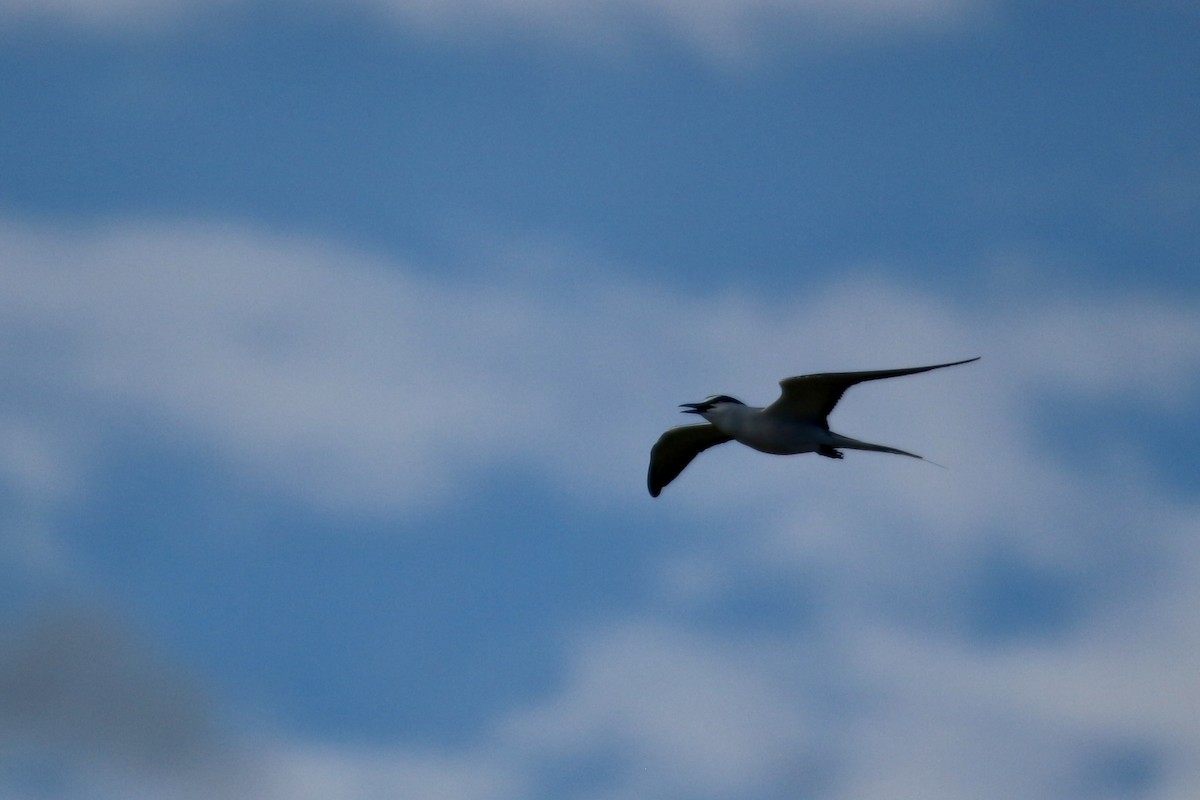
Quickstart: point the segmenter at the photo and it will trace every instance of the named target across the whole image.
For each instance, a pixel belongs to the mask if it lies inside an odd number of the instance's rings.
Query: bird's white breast
[[[812,452],[822,445],[828,444],[832,441],[829,432],[822,427],[806,421],[784,418],[771,414],[766,414],[759,408],[744,406],[723,406],[704,416],[723,432],[731,436],[740,443],[764,453],[784,455]]]

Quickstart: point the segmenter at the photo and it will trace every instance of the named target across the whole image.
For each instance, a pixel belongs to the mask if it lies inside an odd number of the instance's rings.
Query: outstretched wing
[[[676,478],[697,455],[710,447],[730,441],[732,437],[722,433],[711,423],[674,427],[663,433],[652,449],[647,480],[649,492],[652,497],[657,497],[663,488]]]
[[[778,412],[794,417],[804,418],[828,428],[828,417],[848,387],[862,382],[908,375],[973,362],[980,358],[976,357],[962,361],[926,366],[885,370],[816,374],[786,378],[780,381],[782,392],[781,397],[765,409],[766,413]]]

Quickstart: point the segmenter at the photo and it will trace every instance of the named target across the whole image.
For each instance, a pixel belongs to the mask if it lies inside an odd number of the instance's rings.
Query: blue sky
[[[0,343],[0,795],[17,798],[442,798],[456,800],[671,798],[1185,798],[1200,792],[1200,627],[1193,612],[1200,600],[1200,423],[1200,232],[1200,15],[1186,3],[1057,5],[977,0],[674,2],[670,0],[225,3],[0,0]],[[655,501],[644,490],[649,448],[683,403],[721,392],[765,404],[787,374],[933,363],[982,355],[978,364],[852,389],[831,420],[836,431],[922,453],[948,469],[876,454],[780,459],[730,447],[707,452]]]

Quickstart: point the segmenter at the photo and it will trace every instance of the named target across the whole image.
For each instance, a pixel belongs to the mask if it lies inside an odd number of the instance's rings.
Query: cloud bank
[[[357,0],[353,4],[314,3],[342,14],[348,4],[404,29],[437,38],[485,40],[517,34],[597,50],[626,51],[640,36],[664,36],[708,57],[723,61],[740,60],[777,37],[812,45],[834,38],[840,40],[887,38],[955,29],[978,18],[986,5],[978,0],[694,0],[467,0]],[[200,20],[234,17],[256,4],[242,0],[203,3],[185,0],[0,0],[0,19],[12,24],[32,21],[47,22],[100,32],[148,33]]]
[[[1174,298],[1064,295],[1029,303],[1017,286],[975,306],[915,290],[866,270],[786,298],[687,296],[577,268],[579,254],[559,253],[568,274],[592,276],[564,284],[543,269],[463,282],[321,241],[216,225],[133,222],[81,231],[6,222],[0,228],[5,386],[0,397],[3,491],[27,505],[81,501],[107,448],[145,443],[203,454],[245,486],[321,515],[406,514],[443,507],[489,474],[517,470],[579,509],[621,508],[655,526],[694,528],[696,540],[662,565],[651,601],[633,614],[579,624],[565,650],[558,683],[497,715],[460,747],[303,741],[284,732],[239,730],[168,698],[193,680],[108,624],[51,624],[3,649],[0,701],[10,710],[52,663],[65,685],[98,676],[165,729],[180,731],[171,759],[139,761],[140,741],[111,734],[132,729],[82,693],[60,695],[65,706],[3,715],[4,763],[26,765],[1,788],[29,794],[30,763],[70,764],[67,787],[41,796],[86,796],[85,784],[199,797],[235,768],[244,797],[424,795],[455,799],[552,797],[1192,797],[1199,788],[1200,710],[1194,686],[1200,565],[1193,544],[1200,508],[1160,479],[1161,460],[1135,424],[1095,442],[1053,438],[1055,419],[1107,404],[1165,424],[1182,424],[1200,393],[1200,327],[1190,306]],[[832,419],[835,429],[919,451],[951,466],[948,471],[889,457],[775,460],[730,448],[707,453],[655,502],[644,494],[647,449],[680,402],[723,391],[760,403],[775,396],[774,378],[799,372],[914,364],[978,355],[978,365],[852,390]],[[733,631],[713,622],[721,609],[771,585],[800,606],[783,621]],[[93,729],[63,725],[77,713],[98,721]],[[89,652],[109,653],[84,671]]]

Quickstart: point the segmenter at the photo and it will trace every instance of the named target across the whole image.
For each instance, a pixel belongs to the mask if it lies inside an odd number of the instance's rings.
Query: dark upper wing
[[[663,433],[652,449],[647,480],[649,491],[652,497],[657,497],[663,488],[678,476],[697,455],[710,447],[730,441],[733,438],[722,433],[711,423],[674,427]]]
[[[827,417],[847,389],[857,383],[918,373],[976,361],[977,357],[961,361],[927,366],[884,370],[836,373],[826,373],[786,378],[780,381],[782,392],[780,398],[766,408],[767,412],[780,411],[790,415],[809,419],[828,428]]]

